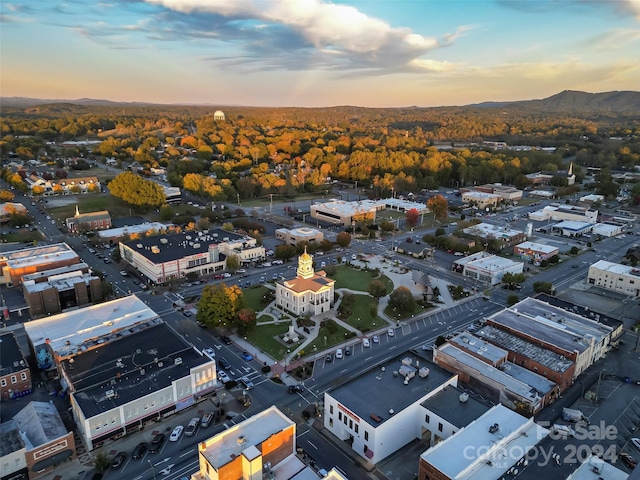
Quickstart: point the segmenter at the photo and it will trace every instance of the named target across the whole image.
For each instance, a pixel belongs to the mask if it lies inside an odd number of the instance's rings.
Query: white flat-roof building
[[[592,210],[588,207],[584,207],[572,205],[553,204],[544,207],[543,209],[530,213],[529,218],[536,221],[545,221],[550,219],[556,221],[563,221],[561,220],[584,222],[594,224],[597,222],[598,210]]]
[[[597,235],[603,237],[612,237],[624,233],[626,225],[622,223],[614,222],[602,222],[594,225],[592,229],[592,234]]]
[[[608,463],[594,454],[588,458],[583,462],[579,464],[578,468],[567,477],[566,480],[598,480],[602,479],[613,480],[626,480],[629,478],[629,474]]]
[[[146,222],[141,224],[103,230],[97,232],[99,237],[102,239],[109,239],[118,238],[127,235],[138,234],[136,233],[143,234],[149,232],[149,231],[162,232],[168,228],[173,226],[173,224],[165,224],[158,222]]]
[[[589,233],[594,229],[594,224],[586,222],[570,220],[566,220],[558,223],[554,225],[552,225],[551,230],[558,233],[563,236],[572,238],[584,235]]]
[[[488,207],[496,207],[502,198],[501,196],[496,194],[477,191],[467,191],[462,194],[462,202],[465,204],[473,205],[481,209],[484,209]]]
[[[291,245],[296,245],[301,242],[316,243],[320,243],[324,238],[324,233],[321,231],[313,228],[305,227],[301,227],[293,229],[281,228],[275,230],[276,239],[281,240],[286,244]]]
[[[198,443],[199,470],[190,477],[195,480],[225,479],[230,478],[258,479],[267,478],[275,480],[318,480],[320,476],[296,456],[296,423],[283,414],[277,407],[272,406],[262,411],[208,439]],[[326,478],[338,480],[346,480],[333,468]]]
[[[499,226],[488,223],[480,223],[466,228],[462,230],[463,234],[483,242],[492,242],[491,247],[496,250],[507,248],[526,240],[526,234],[522,231],[513,229],[508,225]]]
[[[505,273],[511,273],[515,274],[522,273],[524,268],[523,262],[515,262],[509,259],[489,254],[485,252],[479,252],[456,260],[453,265],[453,270],[463,274],[463,276],[473,279],[481,283],[486,283],[491,285],[495,285],[500,283]]]
[[[514,254],[519,256],[525,261],[538,264],[542,261],[550,258],[559,253],[559,248],[551,245],[527,241],[517,245],[514,248]]]
[[[457,383],[457,376],[449,373],[425,359],[416,358],[415,354],[403,354],[385,363],[385,365],[371,370],[325,393],[323,418],[325,428],[370,464],[376,464],[413,440],[436,435],[444,437],[453,433],[439,420],[440,430],[431,431],[434,425],[429,416],[429,412],[423,403],[440,392],[448,386],[455,387]]]
[[[339,200],[334,200],[329,202],[312,204],[310,208],[311,217],[331,223],[348,227],[352,225],[352,223],[366,220],[375,222],[376,212],[385,209],[394,210],[404,212],[415,208],[419,214],[425,214],[429,211],[425,204],[396,198],[388,198],[379,200],[365,200],[350,202]]]
[[[590,203],[603,202],[605,197],[602,195],[591,194],[583,196],[578,200],[581,202]]]
[[[640,297],[640,268],[623,265],[603,260],[602,259],[590,266],[587,280],[589,284],[630,297],[636,298]]]
[[[427,450],[420,455],[418,478],[433,480],[493,480],[506,477],[507,471],[517,464],[521,464],[529,452],[533,450],[540,441],[549,435],[549,431],[535,423],[532,418],[526,418],[502,405],[498,404],[458,433]]]

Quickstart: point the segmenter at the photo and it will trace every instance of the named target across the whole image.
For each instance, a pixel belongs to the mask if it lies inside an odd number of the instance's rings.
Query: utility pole
[[[273,195],[271,192],[270,197],[270,210],[269,210],[271,214],[272,209]]]

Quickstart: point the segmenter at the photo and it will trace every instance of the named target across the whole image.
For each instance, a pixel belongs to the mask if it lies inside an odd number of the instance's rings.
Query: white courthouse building
[[[314,315],[328,311],[334,303],[334,280],[327,277],[324,271],[315,272],[313,268],[313,258],[305,251],[299,258],[297,275],[294,279],[286,280],[276,283],[276,305],[296,315],[303,315],[307,314]]]

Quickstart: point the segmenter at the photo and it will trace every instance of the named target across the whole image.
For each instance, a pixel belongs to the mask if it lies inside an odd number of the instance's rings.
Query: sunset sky
[[[547,97],[563,90],[597,92],[640,89],[640,0],[466,0],[333,0],[5,0],[0,3],[0,94],[5,97],[20,96],[53,99],[97,98],[115,101],[260,106],[322,106],[351,105],[379,107],[461,105],[486,101],[508,101]]]

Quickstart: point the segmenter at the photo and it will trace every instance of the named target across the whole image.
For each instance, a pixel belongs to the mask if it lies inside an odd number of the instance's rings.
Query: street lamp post
[[[285,357],[284,366],[284,371],[286,374],[287,370],[287,363],[288,357],[290,353],[290,349],[287,349],[287,353]]]
[[[150,466],[152,471],[153,479],[156,480],[155,469],[151,461],[149,459],[148,462]]]

